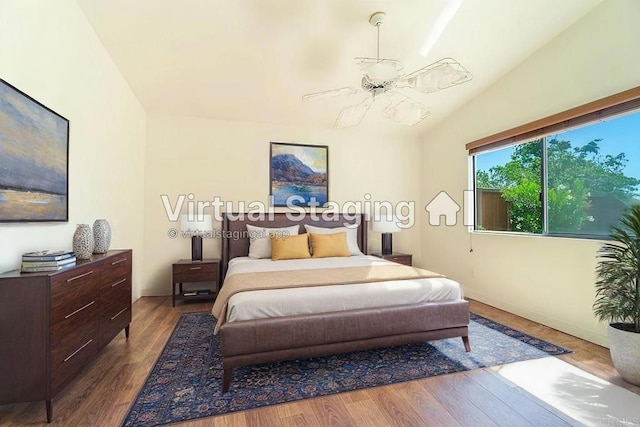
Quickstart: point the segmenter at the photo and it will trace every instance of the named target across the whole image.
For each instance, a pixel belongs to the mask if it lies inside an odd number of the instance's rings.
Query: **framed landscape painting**
[[[320,145],[309,145],[286,143],[272,142],[270,149],[270,194],[273,199],[273,206],[324,206],[328,200],[328,147]]]
[[[69,121],[1,79],[0,81],[0,222],[68,221],[68,159]]]

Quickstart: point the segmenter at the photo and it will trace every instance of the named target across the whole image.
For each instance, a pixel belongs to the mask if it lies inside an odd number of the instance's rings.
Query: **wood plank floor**
[[[279,405],[184,423],[185,426],[406,426],[430,425],[443,426],[550,425],[572,425],[571,420],[494,373],[493,369],[487,368],[402,383]],[[52,424],[68,426],[114,426],[120,424],[167,341],[181,313],[209,309],[212,303],[183,303],[172,309],[170,297],[143,297],[134,303],[130,339],[126,343],[123,332],[70,384],[54,399]],[[607,349],[477,302],[471,300],[471,309],[478,314],[573,350],[572,354],[560,356],[564,361],[640,395],[640,388],[624,382],[614,369]],[[16,426],[46,424],[44,402],[0,406],[0,426]]]

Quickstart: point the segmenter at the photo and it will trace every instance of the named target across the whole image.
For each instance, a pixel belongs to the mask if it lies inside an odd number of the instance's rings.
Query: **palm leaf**
[[[611,229],[610,238],[611,242],[604,244],[597,253],[599,261],[596,270],[597,277],[596,284],[596,299],[593,307],[596,317],[603,321],[617,321],[634,324],[635,332],[640,333],[640,205],[634,205],[623,214],[619,225]]]

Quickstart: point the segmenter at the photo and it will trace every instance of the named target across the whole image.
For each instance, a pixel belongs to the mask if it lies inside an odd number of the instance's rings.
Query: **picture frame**
[[[329,172],[328,157],[328,145],[313,145],[277,142],[270,142],[270,198],[273,206],[298,206],[307,207],[314,206],[323,207],[328,201],[328,176]]]
[[[69,120],[34,99],[0,78],[0,165],[0,222],[68,222],[68,188]]]

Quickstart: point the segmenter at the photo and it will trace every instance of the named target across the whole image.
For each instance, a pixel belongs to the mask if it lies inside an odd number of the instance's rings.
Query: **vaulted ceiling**
[[[384,11],[387,15],[380,32],[380,57],[401,60],[407,73],[445,57],[455,58],[474,75],[469,82],[430,94],[421,95],[419,100],[430,108],[431,116],[411,128],[381,118],[379,105],[375,104],[359,126],[390,131],[422,133],[475,96],[583,16],[601,0],[235,0],[134,0],[78,0],[79,5],[147,112],[155,113],[330,128],[343,107],[354,103],[347,97],[302,101],[303,94],[347,86],[359,87],[362,75],[354,63],[353,57],[376,57],[376,29],[367,22],[373,12]],[[426,38],[443,22],[441,17],[450,2],[461,3],[426,57],[420,54]]]

